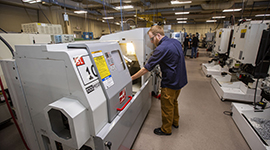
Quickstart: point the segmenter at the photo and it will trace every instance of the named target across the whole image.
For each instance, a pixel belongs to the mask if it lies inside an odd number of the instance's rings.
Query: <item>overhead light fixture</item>
[[[21,0],[24,2],[31,3],[31,4],[39,2],[41,2],[41,0]]]
[[[171,1],[171,4],[185,4],[192,3],[192,1]]]
[[[205,22],[217,22],[217,20],[208,20]]]
[[[259,17],[270,16],[270,14],[257,14],[259,15],[255,15],[255,17]]]
[[[116,22],[115,23],[116,25],[120,25],[120,23]]]
[[[176,12],[175,15],[188,14],[190,13],[188,12]]]
[[[176,20],[187,20],[189,18],[176,18]]]
[[[133,2],[129,0],[127,1],[123,1],[123,3],[129,3]]]
[[[228,12],[241,11],[243,9],[240,8],[238,9],[226,9],[222,11],[224,12]]]
[[[79,14],[83,14],[88,12],[86,11],[81,10],[79,11],[74,11],[74,13]]]
[[[187,21],[179,21],[176,23],[187,23]]]
[[[103,17],[103,19],[114,19],[114,17]]]
[[[134,15],[134,17],[137,17],[137,15]]]
[[[124,5],[126,6],[122,6],[122,7],[120,6],[114,7],[119,10],[120,9],[129,9],[134,8],[133,5]]]
[[[226,18],[226,16],[214,16],[211,18],[215,19]]]

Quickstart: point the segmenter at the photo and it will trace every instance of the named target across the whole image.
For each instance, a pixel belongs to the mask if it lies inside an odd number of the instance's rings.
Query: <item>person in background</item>
[[[184,56],[186,56],[186,53],[189,46],[189,35],[186,35],[184,42]]]
[[[181,44],[178,40],[169,38],[164,35],[164,31],[161,26],[155,25],[157,26],[152,26],[150,30],[148,31],[148,35],[152,42],[156,47],[152,55],[149,59],[148,63],[141,69],[131,77],[133,81],[134,80],[140,77],[150,71],[159,63],[161,70],[162,74],[161,89],[161,97],[160,97],[162,117],[162,127],[154,129],[154,133],[158,135],[171,135],[172,131],[172,126],[178,129],[179,124],[178,97],[182,88],[187,84],[187,78],[185,61],[183,52]]]
[[[192,57],[196,58],[197,56],[197,49],[199,40],[198,39],[195,35],[196,34],[193,34],[192,43],[192,49],[191,58],[194,58]]]

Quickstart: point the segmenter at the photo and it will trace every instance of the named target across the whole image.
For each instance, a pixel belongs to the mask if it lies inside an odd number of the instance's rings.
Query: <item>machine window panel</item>
[[[113,60],[114,60],[114,63],[118,71],[122,71],[126,69],[124,63],[124,62],[122,58],[119,50],[115,50],[111,52]]]

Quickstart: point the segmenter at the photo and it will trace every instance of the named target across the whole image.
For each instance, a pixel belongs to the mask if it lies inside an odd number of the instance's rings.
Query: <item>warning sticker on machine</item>
[[[109,76],[103,79],[102,79],[105,89],[107,89],[113,85],[114,85],[114,82],[110,74]]]
[[[247,29],[242,29],[241,31],[240,38],[245,38],[245,35],[247,31]]]
[[[96,64],[97,68],[104,85],[106,89],[112,86],[114,83],[108,67],[104,57],[102,51],[94,51],[96,52],[92,52],[92,55]]]

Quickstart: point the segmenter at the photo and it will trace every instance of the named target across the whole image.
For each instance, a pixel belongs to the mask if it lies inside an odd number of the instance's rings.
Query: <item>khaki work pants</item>
[[[171,133],[172,127],[172,125],[179,126],[179,118],[178,103],[177,99],[180,93],[181,89],[177,90],[174,90],[169,88],[162,88],[161,91],[161,105],[162,119],[162,123],[161,130],[165,133]]]

